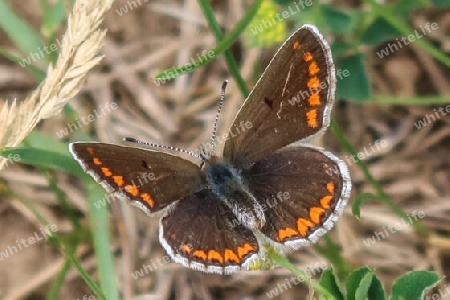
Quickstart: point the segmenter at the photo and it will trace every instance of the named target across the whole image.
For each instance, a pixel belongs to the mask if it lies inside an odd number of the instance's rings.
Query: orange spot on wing
[[[123,176],[117,175],[112,177],[114,178],[113,179],[116,184],[120,187],[124,185],[124,183]]]
[[[313,110],[311,110],[306,113],[307,121],[308,126],[314,128],[318,126],[317,117],[317,112],[314,108]]]
[[[297,41],[293,44],[293,49],[298,50],[300,50],[302,48],[301,44]]]
[[[202,250],[197,250],[193,252],[193,256],[197,257],[205,261],[207,260],[207,256],[205,252]]]
[[[307,84],[308,88],[312,89],[316,89],[320,88],[320,81],[318,77],[312,77],[308,80]]]
[[[93,155],[94,153],[94,151],[92,147],[87,147],[86,150],[87,150],[89,154]]]
[[[313,226],[313,223],[308,220],[307,220],[303,218],[298,218],[297,221],[297,227],[298,231],[302,236],[306,236],[308,229]]]
[[[322,207],[326,209],[330,208],[330,204],[333,197],[329,195],[325,196],[320,199],[320,203]]]
[[[333,182],[329,182],[328,184],[327,182],[327,190],[332,194],[334,194],[335,188],[335,186]]]
[[[314,207],[310,208],[310,219],[311,219],[313,223],[318,224],[320,223],[320,217],[324,212],[325,210],[323,208],[319,207]]]
[[[132,185],[126,185],[125,188],[126,191],[132,195],[135,196],[139,195],[139,190],[136,186]]]
[[[154,200],[153,199],[150,195],[151,194],[146,193],[142,193],[140,196],[149,206],[153,208],[154,204]]]
[[[220,262],[221,263],[223,263],[223,258],[220,253],[214,250],[209,250],[208,255],[208,259],[211,260],[215,259],[216,260]]]
[[[320,69],[315,61],[311,62],[311,63],[308,68],[309,75],[312,76],[316,75],[320,70]]]
[[[243,247],[238,247],[237,251],[238,253],[239,258],[241,258],[248,254],[250,252],[256,249],[255,248],[246,242]]]
[[[181,249],[189,254],[190,254],[192,250],[190,246],[185,244],[182,244]]]
[[[286,227],[285,229],[282,229],[278,231],[278,240],[281,241],[282,241],[287,238],[291,237],[295,235],[298,235],[298,232],[294,229],[290,227]]]
[[[313,58],[313,56],[311,52],[307,52],[303,54],[303,60],[307,62],[312,60]]]
[[[226,262],[232,262],[232,261],[239,264],[240,262],[240,260],[234,251],[230,249],[225,249],[225,255],[224,253],[225,261]]]
[[[102,163],[100,159],[96,157],[93,158],[93,163],[96,165],[101,165]]]
[[[104,167],[102,168],[101,169],[102,173],[106,176],[108,177],[113,175],[113,173],[108,169],[110,168]]]
[[[309,96],[308,101],[308,105],[311,106],[317,106],[321,104],[320,100],[320,96],[318,91],[314,93]]]

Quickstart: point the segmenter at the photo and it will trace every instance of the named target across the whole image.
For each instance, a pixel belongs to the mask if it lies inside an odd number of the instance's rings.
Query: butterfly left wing
[[[112,193],[120,199],[130,201],[130,204],[141,209],[149,216],[162,215],[179,200],[202,189],[206,186],[206,180],[204,174],[198,166],[189,161],[170,154],[144,149],[126,147],[112,144],[92,142],[76,142],[69,145],[70,152],[85,171],[95,179],[107,192]]]
[[[279,150],[267,156],[242,173],[247,182],[249,189],[263,208],[266,222],[261,231],[272,243],[285,246],[290,249],[295,249],[315,242],[332,227],[347,203],[351,193],[351,181],[349,172],[346,164],[331,153],[318,148],[306,147],[287,147]]]

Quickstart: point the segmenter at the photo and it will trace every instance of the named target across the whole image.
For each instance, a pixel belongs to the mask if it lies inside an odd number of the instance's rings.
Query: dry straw
[[[55,66],[49,65],[46,78],[22,103],[17,104],[15,100],[11,103],[5,102],[0,111],[0,149],[7,147],[16,147],[33,129],[40,120],[49,118],[59,113],[68,102],[72,98],[80,91],[89,70],[99,63],[102,57],[99,53],[107,30],[99,29],[105,13],[111,6],[114,0],[76,0],[72,12],[69,16],[67,30],[63,37],[60,53]],[[7,160],[0,156],[0,170],[4,168]]]

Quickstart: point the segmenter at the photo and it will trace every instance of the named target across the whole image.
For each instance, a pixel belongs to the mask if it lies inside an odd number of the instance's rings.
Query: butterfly
[[[274,247],[281,253],[314,243],[332,228],[348,202],[351,190],[351,179],[347,165],[333,154],[309,143],[311,139],[324,133],[329,126],[331,114],[334,103],[336,82],[334,65],[330,47],[314,25],[303,25],[282,44],[240,109],[230,130],[221,154],[202,155],[200,164],[169,153],[143,148],[96,142],[76,142],[69,145],[70,152],[84,170],[94,178],[108,192],[138,208],[151,217],[159,217],[159,241],[173,261],[190,268],[210,273],[225,274],[251,269],[252,264],[265,256],[265,244]]]

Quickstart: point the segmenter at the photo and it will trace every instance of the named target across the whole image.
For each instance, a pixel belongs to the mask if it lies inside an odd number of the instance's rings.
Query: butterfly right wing
[[[224,147],[223,157],[238,168],[245,168],[253,163],[262,159],[275,151],[292,143],[309,138],[314,135],[324,132],[329,125],[335,97],[336,76],[330,47],[314,25],[304,25],[286,40],[275,55],[239,111],[228,134],[228,138]]]
[[[329,230],[333,227],[339,216],[343,211],[350,197],[351,189],[351,179],[347,165],[333,154],[320,148],[306,145],[302,147],[287,147],[279,150],[265,157],[243,172],[243,177],[247,180],[249,189],[263,208],[266,222],[261,231],[274,245],[282,245],[288,249],[294,249],[314,243]]]
[[[162,215],[179,200],[202,189],[206,186],[206,179],[200,168],[193,163],[180,157],[165,153],[145,149],[125,147],[113,144],[90,142],[76,142],[69,145],[70,152],[84,170],[96,180],[106,191],[115,195],[120,199],[129,201],[131,205],[138,207],[150,216],[157,216]]]

